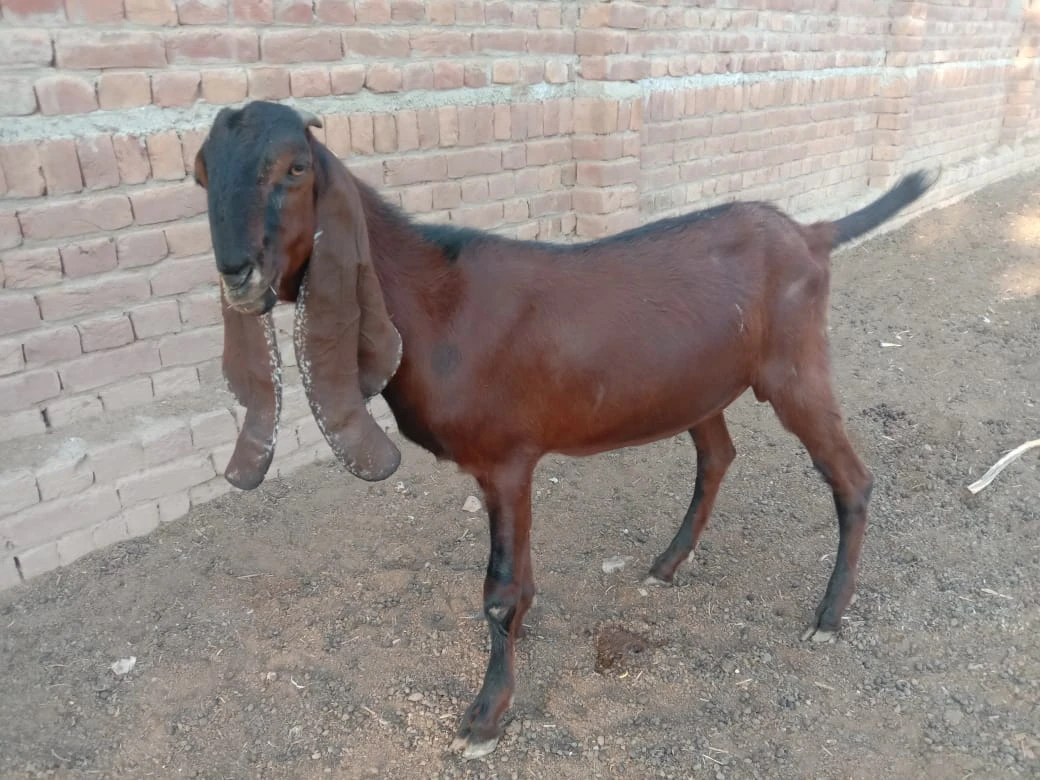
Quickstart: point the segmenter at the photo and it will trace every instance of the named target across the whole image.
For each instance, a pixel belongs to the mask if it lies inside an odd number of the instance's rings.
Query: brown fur
[[[481,233],[415,225],[358,180],[336,214],[340,229],[360,242],[363,227],[387,310],[403,341],[403,360],[383,392],[404,436],[477,478],[489,511],[491,547],[483,603],[491,631],[491,652],[483,687],[460,724],[457,745],[470,757],[492,750],[514,687],[514,640],[535,592],[529,544],[532,471],[545,454],[585,455],[646,443],[689,430],[698,456],[694,496],[674,540],[650,567],[653,580],[665,584],[695,547],[735,451],[722,416],[726,407],[748,389],[774,408],[784,426],[799,437],[834,493],[840,536],[836,565],[807,637],[832,639],[853,592],[873,478],[848,441],[831,381],[826,330],[831,248],[871,229],[927,190],[931,183],[917,173],[867,207],[839,221],[801,225],[765,203],[739,203],[648,225],[601,241],[564,246],[510,240]],[[310,200],[303,191],[286,202],[284,213],[298,215]],[[305,267],[308,257],[289,254],[289,269]],[[313,138],[309,143],[321,160],[328,154]]]

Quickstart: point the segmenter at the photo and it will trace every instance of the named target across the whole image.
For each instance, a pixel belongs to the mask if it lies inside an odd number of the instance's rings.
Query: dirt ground
[[[830,321],[837,379],[853,442],[877,476],[858,595],[836,644],[799,642],[832,567],[837,538],[831,498],[800,446],[749,393],[727,414],[738,453],[701,546],[670,589],[643,590],[639,580],[674,532],[693,490],[695,453],[686,437],[586,459],[548,458],[537,473],[533,546],[539,597],[518,650],[518,686],[505,737],[488,758],[465,763],[448,750],[457,719],[480,685],[489,642],[478,611],[487,547],[486,516],[461,509],[476,485],[453,468],[408,445],[400,472],[385,483],[367,485],[325,463],[247,494],[226,496],[143,539],[122,543],[0,596],[0,773],[5,778],[288,778],[423,777],[992,778],[1040,776],[1040,450],[1029,452],[975,497],[964,489],[1006,451],[1040,435],[1040,183],[1026,174],[836,256]],[[134,671],[118,677],[109,665],[134,655]],[[603,561],[625,555],[623,570],[604,574]]]

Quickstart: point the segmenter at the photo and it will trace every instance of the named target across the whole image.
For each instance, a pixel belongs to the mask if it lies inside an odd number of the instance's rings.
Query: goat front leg
[[[515,679],[514,674],[515,641],[525,614],[533,602],[534,590],[529,541],[531,522],[531,483],[534,464],[529,461],[495,469],[478,477],[488,509],[490,532],[490,555],[483,589],[484,609],[490,632],[490,657],[481,690],[462,718],[452,749],[460,750],[465,759],[479,758],[492,752],[497,745],[501,732],[500,718],[512,703]]]

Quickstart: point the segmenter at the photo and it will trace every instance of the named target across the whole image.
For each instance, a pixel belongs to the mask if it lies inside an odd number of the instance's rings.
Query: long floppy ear
[[[273,459],[282,399],[282,365],[271,311],[261,316],[246,314],[234,310],[228,305],[221,281],[221,297],[224,331],[223,371],[229,387],[240,404],[246,408],[246,415],[232,455],[225,470],[225,478],[234,486],[244,490],[252,490],[262,483]]]
[[[311,257],[303,276],[297,298],[294,341],[301,378],[314,418],[334,453],[351,473],[368,481],[384,480],[397,470],[402,455],[368,411],[364,400],[382,389],[397,370],[402,354],[401,337],[389,319],[371,262],[365,214],[358,187],[342,165],[325,146],[312,137],[311,146],[314,154],[316,235]],[[365,372],[359,369],[359,356],[364,355]]]

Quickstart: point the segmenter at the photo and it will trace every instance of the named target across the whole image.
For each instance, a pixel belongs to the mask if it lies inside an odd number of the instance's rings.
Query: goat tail
[[[905,176],[890,189],[868,205],[830,224],[833,228],[831,243],[831,249],[851,241],[869,232],[894,216],[900,211],[921,197],[938,181],[942,170],[941,166],[931,170],[919,170]]]

